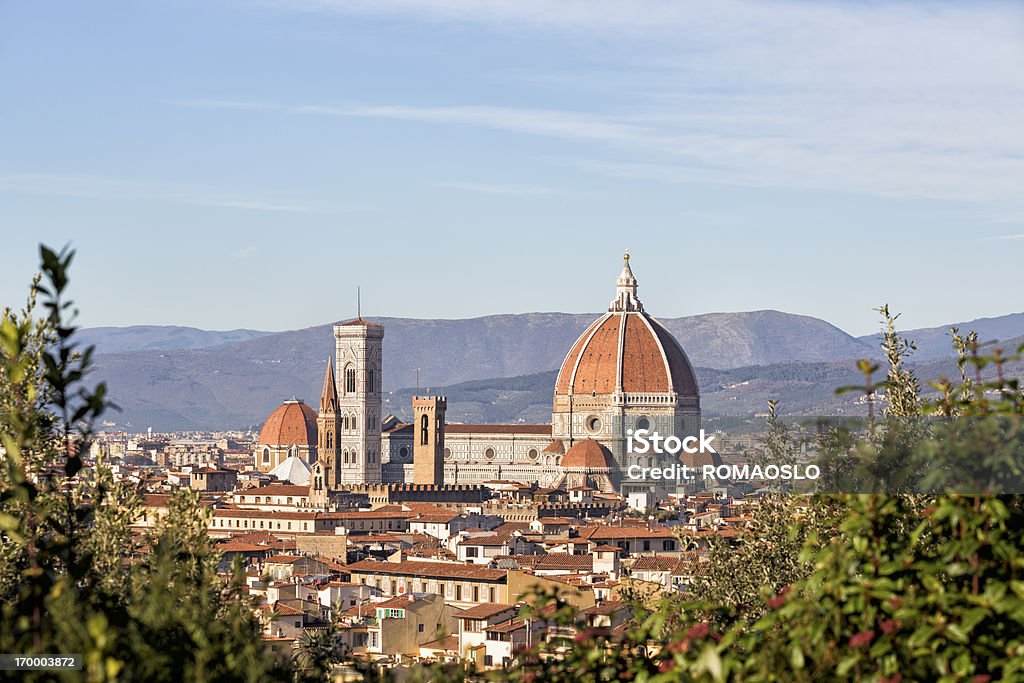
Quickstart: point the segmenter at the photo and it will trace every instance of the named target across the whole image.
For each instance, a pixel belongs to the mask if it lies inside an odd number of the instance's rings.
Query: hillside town
[[[299,485],[253,468],[251,447],[238,438],[194,439],[105,435],[92,447],[120,479],[138,482],[145,490],[143,514],[133,527],[141,536],[165,515],[171,494],[180,487],[200,491],[209,511],[209,533],[222,557],[219,569],[227,575],[238,562],[263,625],[264,640],[283,657],[288,657],[303,631],[323,629],[332,621],[339,626],[344,648],[353,656],[388,665],[463,659],[479,670],[508,666],[516,649],[544,639],[570,639],[575,634],[539,618],[521,619],[520,610],[541,594],[555,594],[581,611],[580,629],[623,627],[632,614],[623,598],[627,593],[653,596],[672,591],[684,591],[706,566],[708,540],[713,536],[729,538],[742,526],[757,498],[754,491],[727,490],[671,495],[649,510],[630,509],[622,495],[584,486],[551,488],[493,479],[477,485],[366,484],[349,486],[327,507],[318,506],[312,484]]]
[[[633,615],[628,599],[686,591],[707,568],[710,541],[736,537],[765,489],[765,482],[708,479],[681,482],[635,475],[660,466],[720,467],[765,456],[760,434],[703,434],[697,379],[682,347],[641,304],[627,252],[609,310],[585,330],[566,355],[554,389],[552,420],[549,424],[458,424],[446,420],[446,398],[428,393],[413,397],[410,423],[382,413],[383,326],[357,318],[334,325],[335,355],[326,365],[322,392],[316,409],[295,397],[285,400],[264,422],[258,435],[239,432],[207,434],[102,433],[91,446],[90,460],[142,489],[145,503],[132,528],[141,537],[159,524],[176,489],[193,489],[202,497],[210,537],[216,541],[220,573],[242,573],[270,649],[288,659],[304,633],[332,628],[347,655],[382,665],[459,661],[478,671],[510,666],[517,651],[542,641],[567,642],[583,629],[623,630]],[[718,446],[671,455],[631,451],[631,435],[642,430]],[[547,595],[577,608],[578,618],[570,627],[551,618],[555,603],[529,610]]]

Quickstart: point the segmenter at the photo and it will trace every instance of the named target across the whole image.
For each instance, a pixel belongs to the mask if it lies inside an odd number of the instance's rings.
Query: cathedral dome
[[[285,402],[272,413],[264,424],[259,437],[258,445],[281,446],[290,446],[295,445],[313,447],[317,446],[317,413],[300,400],[294,398]]]
[[[593,469],[607,468],[611,469],[616,467],[616,462],[613,453],[606,447],[593,439],[587,439],[578,442],[571,447],[562,459],[561,464],[562,468]]]
[[[698,396],[698,388],[693,369],[683,349],[668,330],[645,311],[636,295],[637,283],[630,268],[627,252],[623,270],[616,282],[617,296],[606,313],[589,326],[571,348],[560,369],[555,388],[555,395],[606,395],[616,393],[674,393],[681,396]]]

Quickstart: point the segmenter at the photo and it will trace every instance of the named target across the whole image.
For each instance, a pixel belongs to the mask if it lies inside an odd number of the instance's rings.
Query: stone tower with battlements
[[[442,396],[415,396],[412,401],[414,415],[413,426],[414,430],[413,465],[415,484],[442,485],[444,478],[444,446],[446,399]]]

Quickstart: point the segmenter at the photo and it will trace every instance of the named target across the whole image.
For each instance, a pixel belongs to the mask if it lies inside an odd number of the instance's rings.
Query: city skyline
[[[1022,10],[1010,4],[773,4],[731,3],[712,13],[664,2],[587,4],[434,2],[109,4],[53,10],[46,4],[4,7],[2,29],[7,96],[20,105],[4,111],[10,132],[0,170],[0,200],[9,265],[0,276],[0,292],[9,306],[23,301],[40,241],[79,250],[73,294],[87,326],[149,324],[284,330],[323,324],[322,298],[336,301],[335,320],[354,315],[356,286],[362,286],[365,315],[448,319],[535,311],[600,312],[606,301],[596,298],[626,247],[635,255],[644,300],[663,317],[769,309],[819,317],[856,336],[874,332],[881,302],[901,312],[907,329],[1018,312],[1012,295],[1024,242],[1021,112]],[[987,297],[939,283],[963,277],[985,278]],[[417,294],[424,277],[447,282],[449,293],[425,300]],[[908,279],[888,274],[909,266]]]

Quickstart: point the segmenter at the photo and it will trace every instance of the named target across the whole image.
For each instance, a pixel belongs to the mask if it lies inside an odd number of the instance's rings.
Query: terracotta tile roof
[[[508,621],[484,628],[486,632],[497,633],[509,633],[520,629],[525,628],[526,622],[521,619],[515,618]]]
[[[438,524],[447,524],[459,517],[458,513],[448,512],[450,513],[438,514],[417,514],[416,516],[409,519],[410,524],[413,523]]]
[[[607,315],[603,322],[596,328],[582,350],[573,377],[571,388],[572,393],[585,394],[595,393],[600,394],[612,394],[616,389],[620,322],[618,315]]]
[[[298,561],[303,559],[303,557],[298,555],[274,555],[269,557],[265,558],[264,562],[267,564],[293,564]]]
[[[582,610],[581,613],[587,615],[610,615],[620,611],[629,609],[629,605],[623,601],[616,600],[605,602],[591,606]]]
[[[675,392],[684,395],[698,395],[699,390],[691,363],[676,339],[660,322],[648,316],[648,319],[660,342],[668,360],[669,367],[672,371],[672,376]]]
[[[590,325],[573,346],[563,362],[556,383],[555,394],[611,394],[620,384],[624,392],[677,393],[688,396],[697,396],[698,390],[692,366],[678,342],[656,319],[643,312],[614,312],[603,315]]]
[[[570,525],[575,524],[578,520],[572,517],[540,517],[537,521],[544,525]]]
[[[499,603],[483,603],[466,609],[456,614],[456,617],[462,619],[485,619],[508,610],[516,609],[515,605]]]
[[[559,454],[564,454],[565,450],[563,443],[559,440],[554,440],[543,449],[542,453]]]
[[[596,320],[584,331],[571,348],[562,365],[556,383],[556,393],[569,393],[572,374],[578,358],[590,335],[599,324],[603,321],[605,316],[602,316]]]
[[[476,565],[467,565],[455,563],[424,561],[380,562],[366,560],[347,565],[347,570],[353,573],[365,573],[387,575],[422,576],[451,579],[463,579],[493,581],[500,581],[506,578],[507,572],[503,570],[490,569]]]
[[[376,605],[371,603],[369,604],[360,604],[352,607],[342,612],[342,616],[349,617],[359,617],[376,616]]]
[[[569,450],[562,459],[561,466],[565,468],[592,469],[611,469],[616,467],[615,458],[609,449],[593,439],[586,439],[577,442]]]
[[[215,546],[215,550],[223,553],[234,552],[267,552],[271,549],[265,546],[230,540],[226,542],[219,543]]]
[[[674,531],[662,526],[643,527],[639,526],[584,526],[579,528],[579,540],[602,541],[636,539],[667,539],[676,537]]]
[[[417,598],[407,595],[399,595],[381,602],[373,603],[374,608],[405,608],[417,601]]]
[[[269,533],[257,532],[252,532],[248,533],[237,533],[232,535],[231,539],[235,541],[250,543],[258,545],[271,546],[280,546],[284,544],[294,547],[295,541],[290,539],[286,540]]]
[[[279,602],[272,605],[262,605],[260,608],[267,612],[275,612],[280,615],[295,616],[304,614],[304,611]]]
[[[637,558],[630,567],[631,573],[646,572],[663,572],[676,576],[702,575],[711,564],[697,559],[691,554],[687,554],[683,557],[647,556]]]
[[[258,441],[258,445],[284,446],[296,445],[317,446],[317,414],[313,409],[300,401],[286,401],[271,414],[263,425]]]
[[[563,570],[589,572],[593,570],[593,555],[573,555],[565,553],[550,553],[541,555],[517,555],[499,556],[495,559],[499,561],[512,561],[522,568],[530,568],[535,571],[554,570]]]

